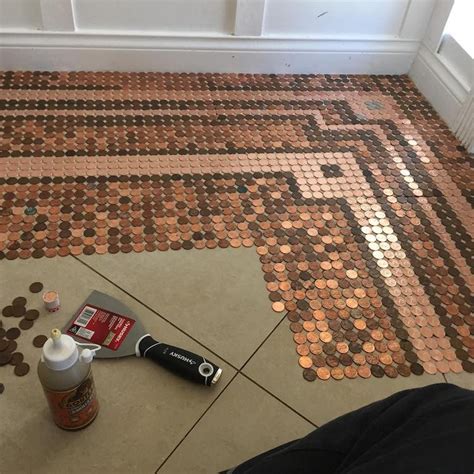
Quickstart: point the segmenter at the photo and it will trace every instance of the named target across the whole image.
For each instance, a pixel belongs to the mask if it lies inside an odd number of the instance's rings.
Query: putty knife
[[[93,291],[64,328],[63,332],[71,336],[79,342],[86,342],[100,345],[102,349],[96,352],[96,358],[114,358],[134,355],[151,359],[166,368],[192,381],[210,386],[218,381],[223,370],[203,357],[186,350],[157,341],[148,334],[137,316],[125,305],[115,298],[97,291]]]

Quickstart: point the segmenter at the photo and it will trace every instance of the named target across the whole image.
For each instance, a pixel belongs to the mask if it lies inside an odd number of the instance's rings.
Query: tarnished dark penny
[[[12,317],[13,315],[13,306],[9,305],[10,306],[5,306],[2,310],[2,315],[6,317]]]
[[[14,352],[11,356],[10,365],[15,365],[15,366],[23,362],[24,357],[22,353],[20,352]]]
[[[29,373],[30,368],[29,364],[25,363],[26,362],[22,362],[15,366],[14,372],[16,376],[24,376]]]
[[[303,377],[308,381],[314,381],[317,377],[316,373],[314,370],[310,369],[305,369],[303,372]]]
[[[39,335],[35,337],[32,342],[35,347],[39,348],[43,347],[44,343],[48,340],[47,336],[43,335]]]
[[[353,361],[352,357],[348,354],[342,354],[339,356],[339,360],[342,365],[346,366],[350,366],[353,362]]]
[[[339,360],[336,356],[330,355],[326,357],[326,364],[330,367],[337,367],[339,364]]]
[[[5,385],[2,383],[0,383],[0,394],[1,394],[3,393],[5,389]]]
[[[386,375],[391,378],[395,378],[398,376],[398,372],[397,369],[393,366],[385,366],[384,369],[383,369]]]
[[[3,351],[5,352],[0,352],[0,366],[3,366],[9,363],[12,357],[12,356],[11,352]]]
[[[320,355],[312,355],[311,358],[313,362],[314,366],[319,367],[323,367],[326,365],[326,361],[324,356]]]
[[[17,342],[14,340],[10,340],[8,345],[4,352],[8,352],[12,353],[16,351],[17,347]]]
[[[377,365],[372,365],[370,369],[371,372],[373,376],[379,378],[383,376],[384,374],[384,370],[381,366]]]
[[[398,365],[397,368],[397,372],[401,375],[405,377],[408,377],[411,373],[411,371],[409,367],[405,365]]]
[[[1,352],[5,351],[8,347],[9,345],[9,341],[5,339],[0,339],[0,352]]]
[[[470,373],[474,373],[474,363],[470,361],[466,360],[463,360],[461,363],[462,367],[466,372]]]
[[[6,338],[10,340],[12,340],[16,339],[20,336],[21,332],[20,329],[16,328],[11,328],[6,331]]]
[[[39,316],[39,311],[35,309],[29,309],[31,310],[27,310],[23,317],[27,320],[32,321],[36,320]]]
[[[40,282],[33,282],[29,287],[29,291],[32,293],[38,293],[42,291],[43,289],[43,284]]]
[[[14,298],[12,302],[12,306],[25,306],[27,302],[26,298],[21,296]]]
[[[416,375],[422,375],[424,372],[423,366],[417,363],[413,363],[410,367],[411,372]]]
[[[18,305],[14,305],[12,311],[12,315],[15,317],[22,317],[26,312],[26,308],[23,306]]]
[[[33,327],[34,322],[25,318],[26,319],[22,319],[19,324],[19,328],[22,330],[27,330]]]

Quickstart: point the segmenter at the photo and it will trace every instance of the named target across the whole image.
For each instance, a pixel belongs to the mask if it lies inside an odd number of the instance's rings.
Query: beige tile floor
[[[131,255],[123,254],[85,257],[6,261],[0,265],[1,306],[6,305],[16,295],[28,296],[28,307],[40,307],[40,296],[27,293],[29,284],[37,279],[60,292],[62,304],[60,313],[42,315],[33,328],[20,336],[18,345],[33,369],[25,378],[14,377],[10,366],[0,368],[0,380],[7,387],[0,397],[0,434],[1,472],[16,473],[30,472],[47,473],[63,472],[66,464],[69,472],[211,473],[233,465],[271,447],[304,435],[316,427],[341,414],[403,389],[446,381],[474,389],[474,377],[468,374],[403,378],[333,381],[308,383],[302,379],[286,318],[271,311],[257,256],[254,249],[227,249],[210,251],[199,250]],[[146,361],[131,358],[94,362],[94,372],[101,404],[101,414],[89,428],[71,434],[57,429],[51,421],[34,368],[41,352],[30,344],[34,336],[64,325],[92,289],[97,289],[120,299],[143,318],[146,327],[158,338],[203,354],[224,367],[224,375],[218,385],[210,389],[193,385]]]

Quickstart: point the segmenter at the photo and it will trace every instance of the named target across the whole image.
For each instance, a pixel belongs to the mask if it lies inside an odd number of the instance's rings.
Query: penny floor
[[[0,382],[6,386],[0,397],[0,446],[9,472],[55,472],[63,458],[78,471],[214,472],[308,432],[337,416],[402,389],[447,381],[474,389],[472,288],[473,175],[468,156],[406,76],[341,76],[102,73],[25,73],[0,72],[0,303],[3,308],[16,296],[26,296],[29,308],[40,308],[40,296],[27,292],[34,280],[60,292],[62,310],[49,316],[44,313],[16,341],[33,370],[40,353],[31,343],[33,337],[65,323],[93,288],[106,292],[130,305],[156,337],[201,353],[225,368],[222,380],[212,389],[191,385],[146,361],[127,359],[94,362],[94,371],[102,406],[99,418],[87,430],[67,434],[53,427],[34,370],[22,378],[14,375],[12,365],[0,366]],[[17,327],[18,318],[0,316],[3,328]]]

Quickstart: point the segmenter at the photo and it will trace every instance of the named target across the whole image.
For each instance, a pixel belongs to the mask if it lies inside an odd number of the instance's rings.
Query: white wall
[[[349,0],[328,0],[324,1],[296,0],[291,1],[283,0],[267,0],[264,33],[279,35],[292,35],[296,34],[312,36],[317,35],[326,35],[330,36],[339,35],[363,35],[367,36],[388,35],[397,36],[409,4],[409,0],[382,1],[378,0],[360,0],[356,2]]]
[[[441,117],[464,144],[470,152],[474,154],[474,59],[450,36],[443,36],[443,32],[449,16],[454,0],[437,0],[429,23],[414,62],[409,72],[410,76],[418,88],[433,106]]]
[[[233,30],[236,0],[209,0],[205,1],[187,0],[75,0],[74,5],[74,15],[78,29],[89,30],[108,30],[157,32],[161,33],[178,32],[182,34],[196,33],[215,34],[231,34]]]
[[[23,29],[36,30],[42,28],[42,21],[40,4],[39,0],[0,0],[0,29],[8,28],[15,29]]]
[[[248,72],[386,73],[406,73],[410,67],[428,23],[435,0],[0,0],[0,69],[95,69]]]

